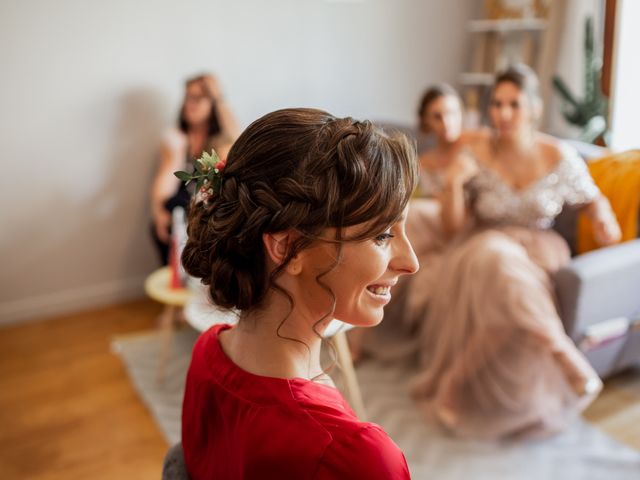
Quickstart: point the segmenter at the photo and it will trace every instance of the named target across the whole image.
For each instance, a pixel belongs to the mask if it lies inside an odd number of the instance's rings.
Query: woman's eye
[[[520,105],[519,104],[518,102],[513,102],[512,101],[511,106],[514,109],[518,109]]]
[[[390,233],[384,233],[379,235],[374,238],[375,243],[379,245],[382,245],[386,243],[392,238],[394,238],[394,235]]]

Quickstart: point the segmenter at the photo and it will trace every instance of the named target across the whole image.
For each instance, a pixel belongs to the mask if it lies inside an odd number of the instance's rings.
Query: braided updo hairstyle
[[[182,255],[182,262],[187,272],[208,285],[211,298],[216,305],[245,311],[258,307],[288,261],[319,238],[325,228],[336,227],[336,243],[368,239],[383,232],[399,219],[417,183],[416,147],[402,135],[390,136],[367,121],[361,122],[348,118],[339,119],[326,112],[313,109],[295,108],[274,111],[253,122],[236,141],[229,152],[226,166],[222,173],[223,182],[219,193],[206,204],[192,205],[189,213],[188,240]],[[294,228],[300,235],[281,266],[269,275],[262,238],[263,234],[280,232]],[[342,228],[365,223],[367,227],[354,238],[342,238]]]

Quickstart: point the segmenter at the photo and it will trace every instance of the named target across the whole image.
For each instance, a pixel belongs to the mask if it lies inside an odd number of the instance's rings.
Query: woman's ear
[[[292,248],[297,236],[291,231],[274,233],[267,233],[263,234],[263,243],[269,259],[277,266],[282,265]],[[288,273],[292,275],[298,275],[302,269],[301,256],[297,253],[287,264],[284,269]]]

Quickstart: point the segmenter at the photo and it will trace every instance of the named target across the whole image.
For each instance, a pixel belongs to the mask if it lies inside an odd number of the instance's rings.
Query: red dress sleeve
[[[374,424],[365,424],[341,438],[336,438],[327,448],[320,463],[315,480],[342,479],[393,480],[400,479],[411,479],[405,457],[399,448],[381,428]]]

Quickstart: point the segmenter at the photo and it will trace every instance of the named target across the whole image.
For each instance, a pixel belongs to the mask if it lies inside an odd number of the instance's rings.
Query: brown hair
[[[453,96],[457,98],[462,106],[462,102],[458,93],[452,86],[446,83],[441,83],[429,87],[424,93],[420,101],[418,111],[418,116],[420,124],[422,127],[424,114],[428,111],[429,106],[436,100],[441,97],[448,96]]]
[[[207,87],[205,80],[208,74],[203,74],[187,79],[185,82],[185,93],[188,86],[194,83],[201,83],[205,93],[212,103],[208,119],[208,130],[209,144],[211,141],[211,137],[221,133],[221,129],[216,100]],[[178,121],[179,129],[186,134],[189,130],[189,125],[184,114],[184,109],[186,101],[186,97],[181,106]]]
[[[218,195],[207,205],[193,205],[189,212],[188,240],[182,255],[182,262],[187,272],[209,286],[210,295],[216,305],[245,311],[258,307],[269,289],[274,288],[289,296],[275,283],[275,279],[291,258],[319,238],[324,229],[335,226],[339,255],[341,242],[365,240],[381,233],[399,219],[417,183],[417,168],[415,146],[403,135],[390,136],[367,121],[360,122],[349,118],[338,119],[326,112],[313,109],[294,108],[274,111],[253,122],[238,138],[229,152],[227,164],[222,173],[222,186]],[[262,234],[294,229],[301,234],[281,266],[268,275]],[[342,238],[342,228],[363,223],[367,226],[356,238]]]
[[[502,71],[497,73],[493,85],[491,94],[493,94],[498,85],[507,82],[511,83],[520,89],[528,97],[532,104],[541,102],[538,77],[530,67],[522,63],[516,63]]]

